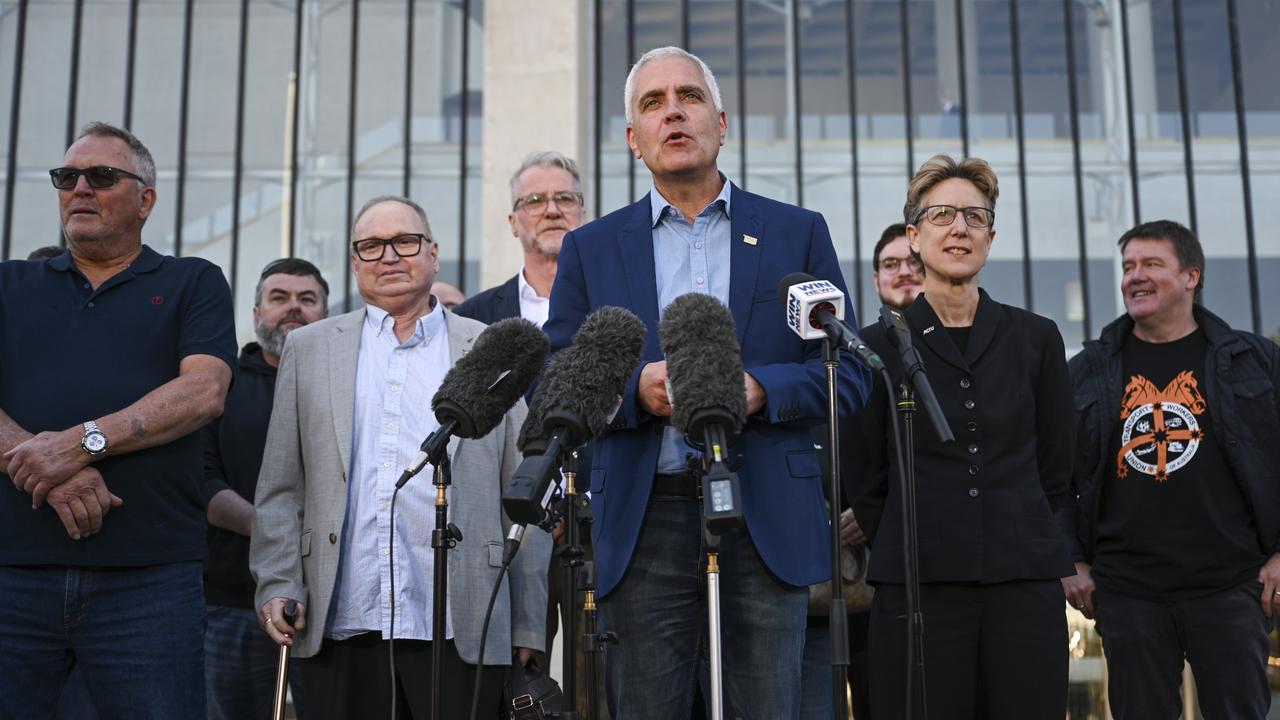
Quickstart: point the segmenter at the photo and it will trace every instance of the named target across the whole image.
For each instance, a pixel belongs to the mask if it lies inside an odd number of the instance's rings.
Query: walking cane
[[[272,716],[274,720],[283,720],[288,686],[288,669],[291,645],[281,644],[279,648],[275,693]],[[286,604],[284,611],[284,619],[292,628],[297,612],[297,601],[290,599]]]

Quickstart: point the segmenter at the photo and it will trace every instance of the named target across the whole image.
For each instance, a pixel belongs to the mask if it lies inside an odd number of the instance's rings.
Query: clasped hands
[[[46,502],[55,511],[70,537],[77,540],[99,532],[107,511],[123,504],[123,500],[109,491],[99,471],[89,465],[90,456],[80,447],[79,426],[67,430],[41,432],[20,443],[4,454],[8,472],[15,487],[31,495],[33,511]]]

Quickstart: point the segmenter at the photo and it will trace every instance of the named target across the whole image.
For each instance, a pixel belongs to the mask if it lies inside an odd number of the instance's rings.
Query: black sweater
[[[250,343],[243,348],[239,360],[239,371],[226,399],[223,416],[201,430],[204,459],[203,493],[206,504],[219,491],[231,489],[253,503],[272,408],[277,369],[266,361],[258,344]],[[252,609],[255,586],[248,568],[249,538],[211,525],[207,529],[208,556],[205,568],[205,593],[208,604]]]

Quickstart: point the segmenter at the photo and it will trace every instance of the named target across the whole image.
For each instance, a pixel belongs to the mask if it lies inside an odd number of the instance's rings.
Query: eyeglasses
[[[882,257],[879,261],[877,270],[889,274],[896,274],[904,265],[911,272],[915,274],[923,273],[924,268],[922,261],[916,256],[913,255],[906,258],[890,257]]]
[[[966,225],[970,228],[988,228],[994,223],[994,211],[983,207],[966,207],[960,208],[949,205],[934,205],[925,208],[917,217],[915,222],[918,223],[922,218],[928,220],[930,224],[942,227],[950,227],[959,213],[963,216]]]
[[[115,186],[121,177],[132,178],[147,187],[148,183],[141,177],[126,170],[108,166],[96,166],[87,168],[60,167],[49,170],[50,175],[53,186],[60,190],[72,190],[76,187],[79,177],[83,175],[91,188],[98,189],[103,189]]]
[[[580,192],[561,191],[549,195],[538,193],[530,194],[516,200],[513,206],[513,210],[517,210],[523,207],[532,215],[541,215],[546,211],[549,202],[553,202],[561,212],[580,211],[583,205],[584,195]]]
[[[371,262],[380,260],[384,257],[386,249],[389,245],[398,257],[404,258],[418,255],[421,251],[423,242],[432,242],[432,240],[423,234],[403,234],[389,239],[375,238],[369,238],[353,241],[352,246],[353,252],[362,260]]]

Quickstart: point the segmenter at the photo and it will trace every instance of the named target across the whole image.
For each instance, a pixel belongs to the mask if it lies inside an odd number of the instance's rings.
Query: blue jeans
[[[605,647],[605,673],[610,712],[614,720],[687,720],[691,712],[695,681],[702,684],[704,697],[709,698],[709,674],[705,560],[699,502],[691,498],[653,496],[628,569],[620,584],[599,605],[601,627],[618,635],[619,642]],[[807,590],[778,582],[767,570],[745,531],[724,538],[720,550],[720,608],[726,718],[755,718],[781,720],[799,717],[800,681],[807,608]]]
[[[214,605],[208,605],[204,646],[208,720],[270,720],[274,701],[276,673],[279,657],[279,648],[259,626],[257,614],[253,610]],[[295,713],[298,718],[305,718],[301,705],[300,666],[296,660],[290,660],[289,679]]]
[[[139,568],[104,569],[0,567],[0,637],[4,638],[0,661],[0,718],[51,717],[72,664],[79,666],[93,702],[102,718],[205,718],[203,659],[204,610],[201,562],[186,562]]]
[[[1180,716],[1182,709],[1180,688],[1184,658],[1190,663],[1195,679],[1201,714],[1208,720],[1261,720],[1267,716],[1272,696],[1266,674],[1272,620],[1264,615],[1260,603],[1263,585],[1255,579],[1207,596],[1172,602],[1152,602],[1096,589],[1094,596],[1098,632],[1102,639],[1109,675],[1109,703],[1117,720],[1173,720]]]
[[[832,638],[829,625],[823,624],[809,624],[806,629],[802,668],[802,686],[800,716],[801,720],[829,720],[834,715],[833,701]]]

